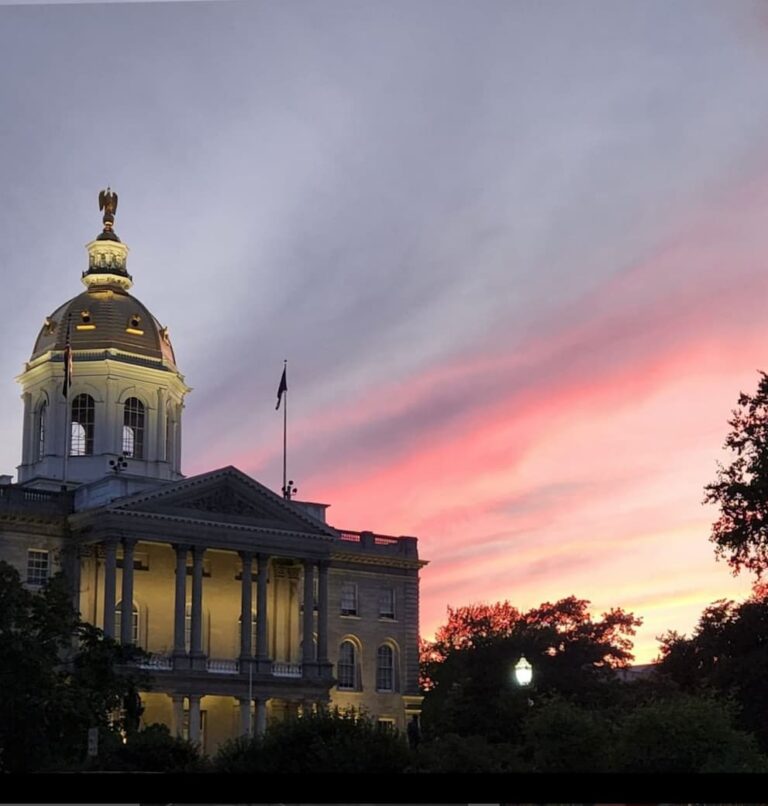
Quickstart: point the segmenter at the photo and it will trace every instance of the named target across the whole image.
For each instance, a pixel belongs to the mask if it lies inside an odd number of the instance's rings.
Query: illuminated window
[[[143,458],[145,418],[145,408],[142,402],[134,397],[126,399],[124,410],[123,441],[122,447],[123,453],[126,457],[139,459]]]
[[[386,644],[382,644],[377,651],[376,682],[376,687],[377,691],[394,691],[394,653],[392,647]]]
[[[357,690],[357,651],[355,645],[352,641],[346,640],[340,646],[337,667],[338,688],[345,690]]]
[[[341,615],[358,615],[357,584],[352,582],[342,582],[340,610]]]
[[[131,643],[138,646],[139,640],[139,611],[137,606],[134,602],[132,609],[132,628]],[[122,610],[122,602],[118,602],[115,608],[115,635],[117,640],[121,640]]]
[[[37,415],[37,458],[42,459],[45,453],[46,423],[48,403],[45,400],[39,407]]]
[[[393,588],[382,588],[379,593],[379,618],[394,619],[395,617],[395,592]]]
[[[32,585],[41,586],[47,583],[49,572],[49,552],[46,550],[40,550],[30,549],[27,553],[27,584]]]
[[[71,433],[70,456],[76,456],[93,455],[94,426],[94,415],[95,407],[93,398],[86,394],[80,394],[72,401]]]

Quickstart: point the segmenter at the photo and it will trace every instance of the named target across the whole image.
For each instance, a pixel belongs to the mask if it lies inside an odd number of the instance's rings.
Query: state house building
[[[161,722],[213,752],[221,741],[240,734],[263,731],[269,722],[325,705],[363,709],[373,718],[403,730],[421,706],[418,684],[419,561],[416,538],[341,530],[326,523],[325,505],[289,500],[232,466],[185,478],[181,470],[182,415],[188,388],[177,365],[168,330],[129,292],[133,280],[127,269],[127,248],[112,230],[117,197],[108,192],[100,197],[105,229],[88,246],[88,268],[81,274],[85,290],[46,316],[24,370],[18,377],[24,406],[22,452],[17,484],[5,475],[0,486],[0,557],[16,566],[29,587],[39,587],[59,569],[67,575],[82,617],[123,643],[134,643],[149,652],[150,690],[142,693],[144,723]],[[65,390],[66,356],[71,354],[71,384]]]

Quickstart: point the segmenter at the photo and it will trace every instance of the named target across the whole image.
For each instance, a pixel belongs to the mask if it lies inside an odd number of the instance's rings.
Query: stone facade
[[[421,706],[418,684],[418,609],[420,561],[416,539],[337,530],[325,522],[325,505],[287,500],[232,466],[185,479],[181,472],[181,413],[188,388],[177,368],[167,332],[128,291],[133,281],[126,269],[127,246],[117,243],[89,243],[89,267],[82,277],[88,289],[46,318],[31,358],[19,378],[24,406],[24,435],[18,484],[0,484],[0,558],[13,564],[33,589],[61,569],[72,583],[73,601],[85,618],[122,643],[136,643],[149,654],[142,664],[152,675],[151,690],[142,693],[145,723],[162,722],[213,752],[224,739],[264,730],[269,721],[328,705],[355,708],[402,730]],[[62,389],[67,354],[73,359],[70,389]],[[87,399],[89,408],[80,412],[72,401]]]

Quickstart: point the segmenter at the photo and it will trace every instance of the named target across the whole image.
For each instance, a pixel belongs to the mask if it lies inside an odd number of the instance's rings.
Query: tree
[[[530,766],[520,759],[519,748],[508,744],[493,744],[483,737],[477,736],[461,737],[455,734],[448,734],[423,743],[415,755],[407,772],[455,774],[458,770],[464,773],[517,773],[530,771]]]
[[[714,691],[732,698],[739,705],[738,722],[741,728],[755,734],[764,751],[768,753],[768,690],[765,679],[768,662],[768,586],[758,585],[746,601],[739,603],[729,600],[719,600],[705,609],[691,638],[671,631],[661,637],[661,656],[658,671],[689,692]]]
[[[734,723],[734,710],[728,703],[701,696],[678,694],[673,697],[642,704],[629,714],[615,733],[613,759],[616,771],[627,773],[716,773],[768,772],[768,760],[760,754],[754,737],[737,729]]]
[[[112,715],[121,713],[125,697],[139,686],[146,686],[147,677],[137,670],[128,672],[125,665],[141,654],[140,650],[119,645],[93,626],[81,621],[71,604],[70,592],[63,577],[57,574],[38,594],[24,588],[16,568],[0,560],[0,684],[3,694],[0,698],[0,769],[10,771],[32,771],[81,762],[85,757],[88,728],[99,727],[104,734],[123,728],[119,721],[114,725]]]
[[[172,735],[166,725],[155,723],[126,736],[126,742],[110,733],[100,749],[98,758],[91,760],[87,767],[91,770],[130,771],[176,773],[207,771],[207,762],[201,757],[198,747],[190,741]]]
[[[715,504],[720,507],[720,515],[713,525],[710,540],[715,543],[717,558],[725,558],[735,574],[744,569],[753,572],[759,577],[768,567],[768,375],[762,371],[757,391],[753,396],[740,392],[737,406],[728,422],[731,429],[723,446],[734,455],[729,465],[718,462],[717,480],[706,486],[704,502]]]
[[[496,742],[520,742],[521,726],[528,709],[529,692],[520,689],[512,680],[512,666],[524,654],[534,667],[536,695],[558,692],[582,703],[606,697],[614,680],[614,669],[628,664],[632,659],[630,638],[641,621],[632,614],[614,608],[594,621],[589,612],[589,602],[572,596],[525,612],[519,611],[508,602],[448,609],[448,623],[439,629],[434,641],[423,644],[421,669],[426,691],[423,709],[423,723],[427,737],[455,733],[462,736],[479,735]]]
[[[605,709],[586,708],[555,695],[529,709],[523,726],[524,744],[524,756],[531,759],[532,771],[561,773],[606,772],[612,771],[611,756],[614,726],[608,717]]]
[[[216,772],[231,773],[371,773],[387,774],[403,772],[408,765],[410,756],[406,739],[397,732],[378,725],[363,715],[353,711],[341,712],[336,709],[306,715],[270,725],[263,737],[243,737],[225,742],[213,761]]]

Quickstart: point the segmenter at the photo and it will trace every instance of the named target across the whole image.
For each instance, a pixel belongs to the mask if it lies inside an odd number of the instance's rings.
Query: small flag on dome
[[[71,317],[68,317],[66,339],[64,354],[64,374],[63,395],[66,400],[71,385],[73,368],[73,362],[70,338],[71,324]]]
[[[280,408],[281,403],[283,394],[287,391],[287,385],[286,372],[287,368],[285,365],[284,368],[279,386],[277,392],[277,400],[276,411]]]

